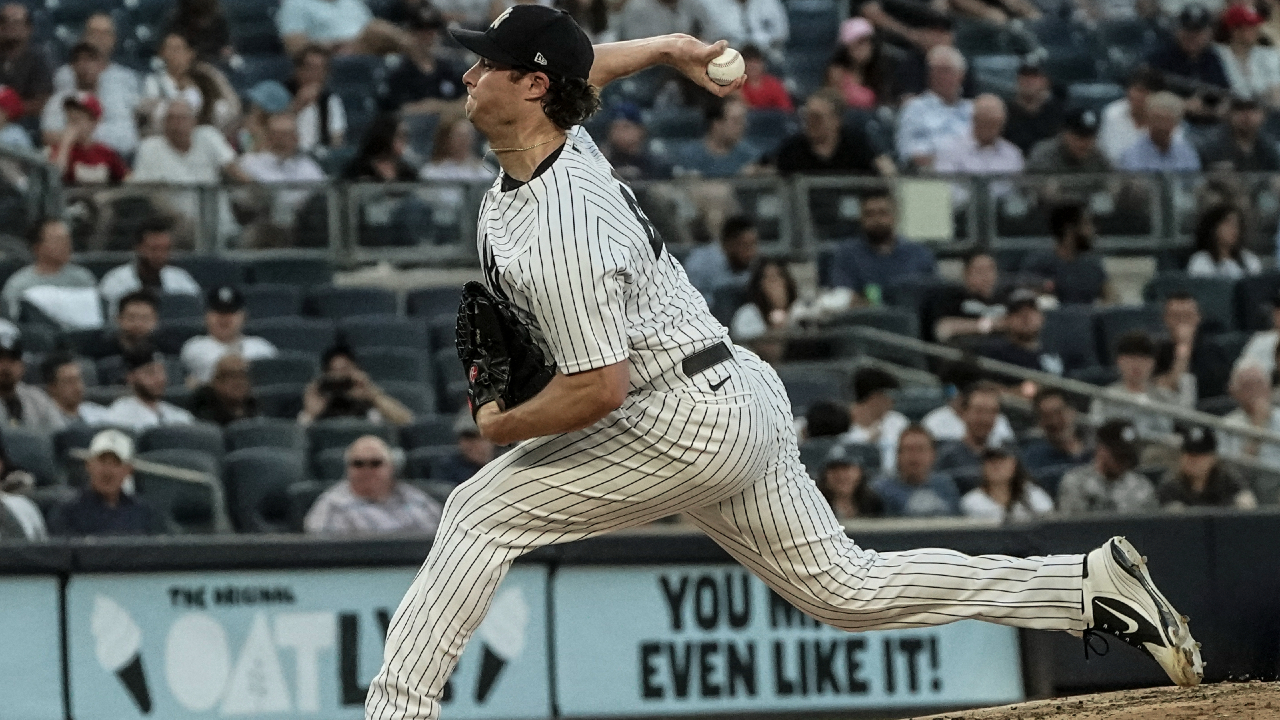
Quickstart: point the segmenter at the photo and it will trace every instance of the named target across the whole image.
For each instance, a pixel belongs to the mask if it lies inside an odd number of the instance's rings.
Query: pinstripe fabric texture
[[[482,208],[480,248],[488,281],[523,311],[564,372],[577,372],[630,358],[633,388],[624,405],[586,430],[525,441],[492,463],[450,495],[436,541],[390,624],[382,669],[372,683],[365,704],[369,720],[435,720],[443,686],[513,560],[537,547],[582,539],[682,512],[793,605],[821,621],[848,630],[926,626],[973,618],[1025,628],[1083,630],[1081,555],[1038,557],[968,556],[944,549],[882,554],[860,548],[848,538],[800,463],[789,402],[779,376],[753,353],[735,346],[732,359],[689,379],[679,370],[682,358],[726,336],[680,268],[647,234],[643,215],[629,206],[608,165],[584,131],[576,128],[560,157],[542,176],[511,192],[490,191]]]

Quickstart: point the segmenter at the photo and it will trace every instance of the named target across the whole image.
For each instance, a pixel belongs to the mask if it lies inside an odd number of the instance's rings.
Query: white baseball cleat
[[[1179,614],[1155,586],[1146,568],[1146,560],[1124,537],[1114,537],[1086,556],[1083,579],[1086,642],[1090,633],[1104,633],[1112,635],[1147,654],[1160,664],[1174,683],[1184,687],[1196,686],[1202,681],[1204,664],[1201,659],[1200,644],[1194,641],[1189,630],[1187,617]]]

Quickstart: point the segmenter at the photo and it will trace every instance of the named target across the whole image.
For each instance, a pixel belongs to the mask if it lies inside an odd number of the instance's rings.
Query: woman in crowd
[[[407,133],[402,122],[392,114],[383,114],[374,120],[365,134],[358,152],[343,172],[343,178],[348,180],[380,182],[412,182],[418,180],[418,173],[403,159],[407,146]]]
[[[1223,203],[1211,206],[1204,211],[1198,220],[1195,231],[1196,252],[1191,256],[1186,268],[1188,275],[1203,277],[1217,277],[1235,280],[1248,275],[1256,275],[1262,271],[1262,264],[1256,255],[1242,247],[1243,221],[1241,211],[1233,205]]]
[[[848,447],[836,445],[829,453],[824,463],[822,474],[818,482],[819,489],[839,520],[863,517],[878,517],[884,514],[883,500],[870,488],[869,472],[862,457]]]
[[[773,363],[780,361],[784,355],[786,342],[778,336],[786,333],[794,322],[793,311],[797,303],[798,294],[796,283],[782,259],[765,259],[760,262],[752,274],[746,289],[746,303],[735,312],[730,323],[730,334],[734,341],[746,344],[768,362]]]
[[[236,91],[219,71],[206,63],[197,61],[195,51],[184,36],[176,32],[170,32],[162,40],[158,54],[163,63],[163,68],[147,76],[143,84],[143,101],[138,108],[146,115],[156,113],[167,101],[180,98],[186,100],[196,112],[198,124],[214,126],[225,132],[235,126],[240,117],[240,104]],[[161,128],[163,117],[151,117],[153,128]]]
[[[229,27],[218,0],[178,0],[166,23],[166,33],[182,35],[194,51],[199,60],[206,62],[217,62],[229,59],[235,53],[231,45]]]
[[[1268,107],[1280,106],[1280,55],[1275,48],[1259,45],[1260,31],[1264,19],[1251,7],[1243,4],[1235,4],[1225,10],[1220,21],[1227,35],[1227,43],[1214,45],[1233,93],[1238,97],[1255,99],[1261,104]]]
[[[859,16],[845,21],[840,28],[840,46],[835,52],[827,67],[827,86],[839,92],[847,107],[874,111],[877,105],[892,102],[892,80],[894,73],[883,51],[883,44],[877,36],[870,22]]]
[[[1000,446],[983,451],[980,485],[964,495],[961,500],[961,510],[966,517],[985,520],[1008,521],[1025,521],[1053,511],[1054,505],[1052,498],[1034,482],[1012,446]]]

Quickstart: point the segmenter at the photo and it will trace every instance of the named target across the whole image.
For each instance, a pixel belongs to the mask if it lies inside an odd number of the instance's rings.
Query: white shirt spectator
[[[123,155],[132,154],[139,142],[138,128],[135,113],[141,99],[138,77],[133,71],[115,63],[110,63],[99,77],[94,93],[102,107],[103,114],[92,137]],[[74,75],[69,65],[63,65],[55,76],[55,93],[45,105],[40,117],[40,128],[42,132],[60,132],[65,128],[66,120],[63,102],[66,96],[76,92]]]
[[[21,526],[27,541],[48,541],[48,535],[43,516],[38,507],[32,500],[24,496],[0,491],[0,500],[6,509],[11,513]]]
[[[1255,365],[1261,368],[1268,377],[1275,371],[1275,358],[1277,347],[1280,343],[1280,332],[1273,330],[1256,332],[1248,342],[1233,367],[1233,372],[1247,365]]]
[[[1010,174],[1023,172],[1024,158],[1019,148],[1001,136],[988,146],[980,146],[972,133],[964,133],[946,139],[938,143],[934,168],[937,173],[982,174]]]
[[[1231,92],[1236,96],[1269,102],[1269,95],[1280,83],[1280,54],[1273,48],[1256,45],[1251,48],[1246,63],[1241,64],[1228,45],[1215,44],[1214,49],[1218,55],[1230,85]]]
[[[284,0],[275,19],[281,35],[303,34],[312,42],[325,43],[345,42],[356,39],[373,17],[367,5],[360,0]]]
[[[140,144],[130,180],[140,182],[212,185],[220,182],[222,169],[236,159],[236,153],[217,129],[206,125],[197,126],[192,134],[190,149],[184,153],[173,147],[163,135],[149,137]]]
[[[617,33],[618,40],[632,40],[676,33],[692,34],[696,20],[697,0],[675,0],[671,2],[663,2],[659,0],[627,0],[619,12],[610,15],[609,27]]]
[[[130,262],[112,269],[106,273],[99,284],[99,292],[108,303],[114,316],[116,307],[120,298],[143,287],[134,262]],[[180,294],[201,295],[202,291],[199,285],[187,271],[175,266],[167,265],[160,270],[161,291],[166,294]]]
[[[173,425],[190,424],[194,422],[194,417],[186,410],[164,401],[159,401],[154,409],[144,404],[136,397],[131,395],[117,399],[109,407],[101,424],[123,427],[138,432],[161,425]]]
[[[925,415],[921,423],[933,438],[935,442],[956,441],[962,440],[966,433],[966,428],[961,418],[950,404],[945,404]],[[1015,442],[1016,438],[1007,417],[1001,412],[987,440],[988,447],[997,447],[1006,443]]]
[[[89,270],[73,263],[68,263],[52,274],[44,275],[37,272],[34,264],[22,268],[7,280],[0,294],[8,308],[9,317],[17,319],[19,315],[21,302],[27,290],[35,287],[46,286],[61,288],[95,288],[98,282]]]
[[[882,470],[888,475],[896,471],[896,450],[901,433],[911,424],[909,419],[900,412],[891,410],[882,417],[877,428],[864,428],[852,423],[850,428],[841,438],[842,442],[873,444],[880,450]],[[874,434],[876,439],[872,440]]]
[[[1146,130],[1136,126],[1130,113],[1128,100],[1122,98],[1107,105],[1103,112],[1097,140],[1099,148],[1113,165],[1118,162],[1122,154],[1140,139],[1146,136]],[[1181,127],[1174,132],[1175,143],[1183,137],[1185,130]]]
[[[297,113],[298,142],[299,149],[308,153],[320,144],[321,132],[321,116],[317,105],[313,102],[305,107]],[[329,94],[328,103],[328,131],[330,136],[345,135],[347,130],[347,120],[345,114],[345,108],[341,99],[337,94]]]
[[[375,502],[356,495],[346,480],[323,492],[303,519],[306,532],[316,534],[363,534],[404,532],[435,533],[442,515],[442,508],[438,502],[419,489],[401,482],[397,482],[390,497],[381,502]]]
[[[789,24],[785,9],[779,0],[697,0],[694,13],[701,27],[701,37],[710,41],[723,39],[728,41],[730,46],[737,47],[752,44],[767,53],[779,54],[789,38]]]
[[[940,96],[929,89],[905,103],[900,113],[897,141],[898,156],[905,161],[918,156],[935,156],[944,140],[953,136],[969,134],[972,125],[973,105],[971,100],[961,98],[951,105],[946,104]]]
[[[235,343],[223,343],[208,335],[190,338],[180,350],[180,358],[189,375],[203,384],[211,380],[216,364],[225,354],[238,354],[248,362],[260,359],[271,358],[278,356],[278,350],[272,343],[260,337],[252,336],[243,336]]]
[[[1237,280],[1249,275],[1255,275],[1261,273],[1263,268],[1259,258],[1249,250],[1241,250],[1241,257],[1239,261],[1229,257],[1220,261],[1215,260],[1207,251],[1201,250],[1192,255],[1187,266],[1187,275],[1201,277],[1214,277]]]
[[[1243,457],[1245,445],[1251,443],[1251,439],[1230,433],[1223,432],[1219,434],[1219,453],[1226,457]],[[1273,468],[1280,468],[1280,445],[1268,443],[1261,443],[1256,459],[1263,466]],[[1232,425],[1243,427],[1249,427],[1253,426],[1243,409],[1238,409],[1223,417],[1224,421]],[[1280,432],[1280,408],[1272,408],[1268,428],[1272,432]]]
[[[1024,489],[1024,496],[1009,509],[997,503],[979,487],[971,490],[962,497],[960,503],[962,514],[968,518],[1001,522],[1009,520],[1016,521],[1031,521],[1035,516],[1054,512],[1054,503],[1048,493],[1033,483],[1028,483]]]

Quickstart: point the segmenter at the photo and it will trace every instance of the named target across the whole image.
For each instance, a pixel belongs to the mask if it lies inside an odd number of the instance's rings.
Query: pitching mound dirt
[[[1204,685],[1190,690],[1172,687],[1125,691],[1030,702],[1002,707],[934,715],[916,720],[1056,720],[1068,718],[1086,720],[1167,720],[1233,718],[1248,720],[1280,720],[1280,683],[1247,682],[1241,683]]]

